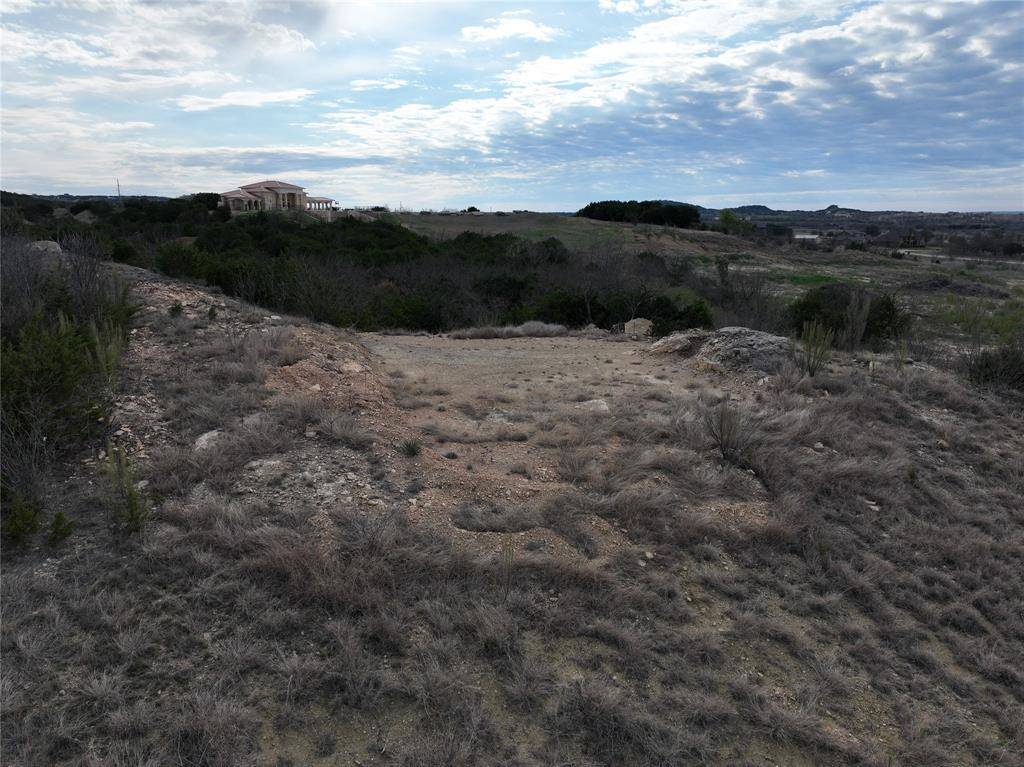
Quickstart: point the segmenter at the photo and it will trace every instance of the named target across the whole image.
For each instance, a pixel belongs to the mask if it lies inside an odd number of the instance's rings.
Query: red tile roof
[[[247,184],[240,187],[242,190],[255,188],[264,189],[284,189],[303,190],[303,187],[275,180],[264,180],[264,181]]]

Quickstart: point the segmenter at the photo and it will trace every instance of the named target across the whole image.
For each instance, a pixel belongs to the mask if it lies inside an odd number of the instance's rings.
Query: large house
[[[221,205],[228,207],[233,214],[250,211],[289,210],[302,211],[317,217],[330,221],[338,209],[336,201],[330,198],[308,196],[303,187],[276,180],[265,180],[244,185],[234,190],[221,194]]]

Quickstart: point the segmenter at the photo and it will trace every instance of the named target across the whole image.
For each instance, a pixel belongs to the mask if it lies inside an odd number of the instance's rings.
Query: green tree
[[[736,214],[735,212],[729,209],[724,209],[720,212],[718,222],[720,230],[728,234],[740,235],[752,233],[756,227],[752,223]]]

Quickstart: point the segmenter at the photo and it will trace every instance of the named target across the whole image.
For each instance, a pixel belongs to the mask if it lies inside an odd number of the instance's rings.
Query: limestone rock
[[[751,369],[767,373],[775,372],[792,355],[792,346],[789,338],[741,327],[727,327],[717,331],[691,330],[675,333],[652,344],[651,351],[657,353],[676,353],[728,369],[737,371]]]
[[[676,332],[658,340],[651,346],[650,351],[659,354],[678,353],[685,357],[690,357],[697,353],[706,340],[714,334],[710,331],[697,329]]]
[[[219,429],[215,429],[204,433],[197,438],[194,443],[194,449],[197,451],[205,450],[213,446],[221,435],[222,431]]]
[[[609,407],[607,403],[604,399],[594,399],[579,403],[578,407],[582,409],[597,413],[605,413],[609,412]]]
[[[640,337],[645,337],[651,334],[653,326],[653,322],[644,318],[636,318],[629,321],[624,324],[624,333],[631,336]]]
[[[46,255],[52,255],[56,256],[62,254],[62,248],[58,242],[50,240],[41,240],[30,243],[29,250],[35,253],[40,253]]]

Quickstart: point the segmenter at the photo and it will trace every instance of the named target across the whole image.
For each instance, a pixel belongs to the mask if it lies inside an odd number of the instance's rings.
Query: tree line
[[[670,203],[655,200],[641,201],[632,200],[628,201],[609,200],[598,202],[592,202],[576,212],[575,216],[607,221],[660,225],[684,228],[695,228],[700,226],[700,210],[695,206],[686,204]]]

